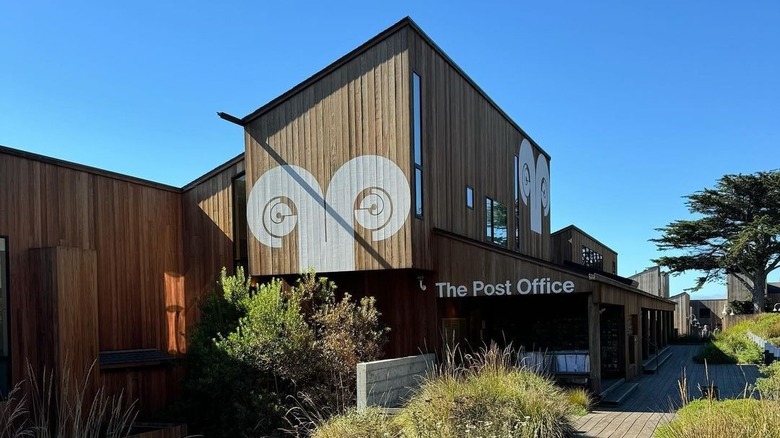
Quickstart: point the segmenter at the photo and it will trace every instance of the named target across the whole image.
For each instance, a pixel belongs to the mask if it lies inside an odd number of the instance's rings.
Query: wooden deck
[[[687,394],[689,399],[701,398],[701,392],[699,388],[711,385],[717,386],[721,399],[750,396],[748,385],[752,385],[759,375],[756,365],[712,365],[706,366],[693,363],[692,358],[699,348],[699,345],[676,345],[670,347],[674,354],[660,369],[658,374],[645,375],[634,381],[639,383],[639,387],[629,397],[624,403],[611,409],[600,409],[578,419],[575,424],[580,436],[587,437],[651,437],[658,425],[669,421],[681,404],[680,385],[685,376]]]

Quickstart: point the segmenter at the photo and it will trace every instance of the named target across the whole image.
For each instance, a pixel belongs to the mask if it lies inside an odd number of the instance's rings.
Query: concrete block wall
[[[374,406],[389,408],[399,407],[410,393],[419,386],[421,379],[435,364],[435,354],[430,354],[420,355],[369,362],[359,363],[357,367],[357,405],[358,409]]]

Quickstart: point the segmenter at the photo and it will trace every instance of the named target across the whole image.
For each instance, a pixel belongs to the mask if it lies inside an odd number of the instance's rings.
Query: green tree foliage
[[[744,175],[724,175],[713,188],[706,189],[687,196],[688,210],[698,218],[687,220],[677,220],[658,230],[663,233],[662,237],[652,240],[662,250],[679,250],[683,255],[665,256],[653,261],[675,273],[679,273],[691,270],[702,272],[692,290],[698,290],[709,280],[722,280],[725,274],[732,273],[752,292],[753,301],[758,312],[763,310],[767,279],[767,275],[780,265],[780,171],[770,171]]]
[[[334,283],[310,273],[304,274],[294,288],[286,288],[281,280],[274,280],[254,288],[239,267],[235,276],[228,276],[223,268],[218,292],[208,297],[202,305],[201,323],[197,326],[191,340],[187,358],[189,374],[186,381],[183,408],[192,427],[210,437],[261,436],[282,427],[285,414],[296,402],[294,398],[307,398],[322,412],[342,412],[355,403],[355,376],[357,362],[379,359],[388,331],[381,326],[373,298],[363,298],[356,304],[347,293],[338,300]]]

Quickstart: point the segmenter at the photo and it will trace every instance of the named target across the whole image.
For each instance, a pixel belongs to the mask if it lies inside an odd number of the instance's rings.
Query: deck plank
[[[657,374],[644,375],[634,380],[640,386],[622,404],[612,408],[602,408],[577,419],[574,424],[581,436],[597,438],[604,437],[651,437],[656,428],[672,419],[676,410],[682,405],[681,386],[687,394],[687,400],[702,398],[700,387],[715,384],[718,388],[720,399],[739,398],[752,395],[745,390],[760,376],[757,365],[708,365],[696,364],[691,360],[700,347],[699,345],[675,345],[669,347],[674,355],[659,369]]]

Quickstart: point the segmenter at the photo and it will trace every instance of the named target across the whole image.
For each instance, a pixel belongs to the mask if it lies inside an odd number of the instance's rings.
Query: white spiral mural
[[[371,232],[371,239],[376,242],[389,238],[397,233],[407,220],[411,206],[411,193],[408,181],[402,170],[392,161],[384,157],[373,155],[364,155],[348,161],[334,173],[324,196],[318,181],[310,172],[298,166],[285,165],[274,168],[263,174],[252,187],[248,200],[247,215],[250,231],[262,244],[274,248],[282,247],[282,238],[297,230],[299,270],[303,271],[312,268],[319,272],[351,271],[355,269],[355,224]]]
[[[533,148],[528,140],[524,139],[521,143],[519,154],[519,158],[521,169],[521,197],[524,204],[530,206],[530,229],[537,234],[542,234],[543,216],[548,216],[550,207],[549,198],[549,180],[550,178],[549,167],[546,157],[540,153],[535,161],[534,159]]]

